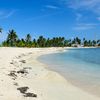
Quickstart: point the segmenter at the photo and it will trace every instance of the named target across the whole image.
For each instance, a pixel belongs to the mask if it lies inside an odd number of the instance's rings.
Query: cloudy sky
[[[64,36],[67,38],[72,38],[77,36],[81,38],[85,37],[88,39],[96,39],[94,38],[100,39],[100,0],[0,0],[0,28],[1,26],[4,30],[3,33],[0,38],[1,39],[0,41],[2,41],[6,37],[8,29],[15,29],[19,37],[25,37],[25,34],[29,33],[35,38],[36,38],[40,35],[44,35],[46,37],[60,36]]]

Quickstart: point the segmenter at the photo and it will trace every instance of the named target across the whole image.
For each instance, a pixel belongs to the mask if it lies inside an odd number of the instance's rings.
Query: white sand
[[[0,48],[0,100],[100,100],[100,98],[83,91],[80,89],[72,85],[68,82],[61,76],[58,73],[51,71],[45,68],[47,67],[46,65],[41,63],[36,60],[40,55],[56,52],[62,49],[60,48],[48,48],[42,49],[34,48],[36,49],[18,48]],[[37,97],[24,97],[23,94],[16,88],[23,87],[25,86],[28,86],[29,88],[27,92],[29,92],[37,94]],[[7,75],[12,71],[18,71],[24,68],[28,68],[25,70],[29,73],[27,75],[19,73],[19,74],[15,72],[15,73],[17,76],[15,80],[14,81],[14,77]],[[26,63],[19,62],[22,60],[26,60]],[[17,86],[16,84],[17,82]]]

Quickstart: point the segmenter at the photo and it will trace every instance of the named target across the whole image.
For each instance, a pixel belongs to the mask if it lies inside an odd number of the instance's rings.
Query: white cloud
[[[86,23],[80,23],[82,24],[78,24],[72,29],[77,30],[86,30],[95,28],[98,24]]]
[[[74,9],[75,10],[88,10],[100,15],[100,0],[60,0],[65,3],[63,4],[65,4],[70,8]]]
[[[12,11],[11,11],[6,15],[3,17],[7,18],[11,17],[15,12],[14,10]]]
[[[83,22],[87,22],[88,24],[88,21],[91,21],[92,24],[95,19],[96,20],[100,21],[100,17],[96,17],[99,16],[100,16],[100,0],[60,0],[61,4],[62,2],[63,4],[64,5],[68,8],[73,9],[73,10],[76,15],[76,23]],[[89,25],[85,24],[87,25],[77,25],[75,29],[77,29],[78,31],[78,29],[82,30],[83,28],[83,30],[90,29],[95,27],[95,25]],[[93,19],[93,20],[91,19],[92,17]],[[91,16],[92,15],[94,16]]]
[[[6,11],[8,10],[1,10],[0,13],[0,19],[5,19],[11,17],[16,11],[17,10]]]
[[[51,9],[59,9],[59,7],[54,5],[47,5],[44,7]]]

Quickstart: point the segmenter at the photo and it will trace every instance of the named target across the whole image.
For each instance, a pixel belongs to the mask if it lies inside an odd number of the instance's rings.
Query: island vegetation
[[[40,36],[36,39],[32,39],[31,35],[29,34],[27,34],[25,38],[22,38],[20,39],[17,34],[15,30],[14,32],[13,28],[12,30],[9,30],[6,40],[2,42],[1,46],[6,47],[79,47],[77,46],[84,47],[100,47],[100,39],[98,40],[86,40],[84,37],[81,41],[81,39],[77,37],[73,39],[65,39],[65,37],[60,37],[46,38],[42,36]],[[0,33],[2,33],[2,28],[0,28]]]

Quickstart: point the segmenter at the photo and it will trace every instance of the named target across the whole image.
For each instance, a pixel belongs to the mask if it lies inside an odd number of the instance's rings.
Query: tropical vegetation
[[[65,39],[65,37],[60,37],[46,38],[42,36],[40,36],[36,39],[32,39],[31,35],[29,34],[27,34],[25,38],[22,38],[20,39],[15,31],[12,29],[13,30],[9,30],[6,40],[2,42],[2,46],[7,47],[73,47],[71,46],[75,47],[79,46],[88,47],[95,46],[100,47],[100,39],[98,40],[85,40],[87,39],[83,38],[83,40],[82,40],[77,37],[73,39]],[[2,28],[0,28],[0,33],[2,33]]]

